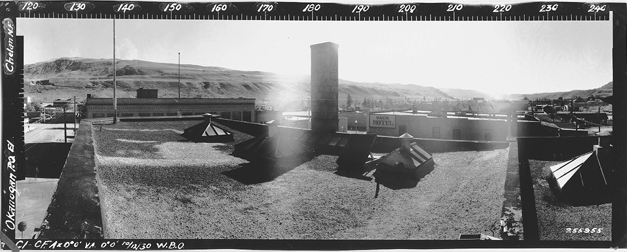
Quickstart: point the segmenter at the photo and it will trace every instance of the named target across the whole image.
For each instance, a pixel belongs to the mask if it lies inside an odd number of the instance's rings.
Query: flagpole
[[[116,90],[117,86],[116,79],[116,62],[115,43],[115,36],[116,38],[115,31],[115,18],[114,16],[113,23],[113,82],[114,86],[113,93],[113,103],[114,111],[113,120],[113,124],[116,124],[117,118],[117,105]]]
[[[180,89],[181,84],[180,77],[180,52],[178,52],[178,83],[179,81],[178,86],[178,96],[179,100],[181,98]]]

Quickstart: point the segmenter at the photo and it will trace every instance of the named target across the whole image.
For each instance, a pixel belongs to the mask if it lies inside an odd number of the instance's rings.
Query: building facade
[[[201,115],[206,113],[217,114],[222,118],[252,122],[255,122],[255,98],[150,98],[117,98],[118,113],[118,117],[147,117],[170,116],[180,116]],[[88,96],[85,103],[86,111],[85,118],[94,118],[113,117],[114,111],[112,98],[92,98]]]
[[[397,136],[408,133],[417,138],[429,138],[440,139],[463,140],[488,141],[505,141],[507,137],[509,125],[506,118],[501,119],[497,118],[464,117],[460,116],[432,116],[424,114],[416,114],[400,112],[386,112],[384,113],[371,113],[369,117],[369,127],[368,132],[380,135]]]

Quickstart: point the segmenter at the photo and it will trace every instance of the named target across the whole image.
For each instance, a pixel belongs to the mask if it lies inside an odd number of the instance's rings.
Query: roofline
[[[224,103],[228,104],[243,103],[253,105],[255,104],[256,98],[117,98],[118,105],[122,104],[125,105],[140,105],[147,104],[152,105],[159,104],[163,105],[174,104],[180,105],[189,104],[217,104]],[[84,105],[112,105],[113,101],[113,98],[87,98]]]

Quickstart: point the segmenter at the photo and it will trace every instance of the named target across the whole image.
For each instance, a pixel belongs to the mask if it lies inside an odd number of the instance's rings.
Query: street
[[[55,190],[66,158],[73,141],[73,128],[74,124],[68,123],[67,135],[69,136],[67,144],[64,141],[63,123],[58,124],[25,124],[25,158],[26,180],[22,180],[17,182],[18,195],[17,200],[16,218],[17,222],[26,221],[27,227],[23,234],[16,230],[16,238],[23,238],[30,239],[35,233],[33,228],[39,228],[46,214],[47,209]]]
[[[63,132],[64,124],[60,123],[61,124],[30,124],[24,127],[30,127],[32,130],[25,134],[25,144],[33,143],[37,143],[64,142],[63,138],[64,136]],[[68,129],[67,134],[69,136],[73,136],[73,126],[72,122],[67,124]],[[73,138],[68,138],[68,144],[72,139]]]

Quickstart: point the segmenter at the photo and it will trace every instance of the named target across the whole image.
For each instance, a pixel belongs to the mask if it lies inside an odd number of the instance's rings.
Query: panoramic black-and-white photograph
[[[479,240],[611,241],[612,229],[611,176],[614,166],[612,151],[612,21],[565,21],[451,22],[180,20],[17,18],[17,32],[24,49],[24,101],[25,179],[17,181],[16,223],[22,225],[15,238],[52,239],[152,239]]]

